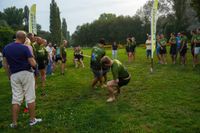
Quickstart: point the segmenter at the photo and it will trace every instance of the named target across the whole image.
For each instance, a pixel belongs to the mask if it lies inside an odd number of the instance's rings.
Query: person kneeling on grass
[[[101,59],[101,63],[106,66],[111,67],[112,74],[113,76],[113,80],[107,82],[107,86],[109,93],[109,99],[108,97],[107,102],[113,102],[115,99],[115,95],[116,93],[120,93],[120,88],[123,86],[128,84],[131,78],[131,76],[128,72],[127,70],[122,63],[118,60],[113,60],[108,57],[109,56],[105,56]]]

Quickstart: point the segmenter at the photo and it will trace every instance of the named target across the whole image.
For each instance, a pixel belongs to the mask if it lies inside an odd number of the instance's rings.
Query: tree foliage
[[[15,33],[14,30],[7,26],[0,26],[0,47],[2,48],[7,44],[13,41],[13,37]]]
[[[197,13],[197,17],[199,18],[200,21],[200,0],[191,0],[191,5]]]
[[[142,42],[144,42],[145,37],[141,35],[145,35],[146,33],[146,29],[144,30],[142,23],[142,22],[139,16],[130,17],[130,16],[117,16],[113,14],[107,14],[103,13],[98,19],[98,20],[93,21],[91,24],[87,23],[82,25],[83,26],[78,26],[76,30],[72,36],[73,44],[76,45],[80,45],[91,46],[95,45],[99,38],[105,38],[107,42],[111,44],[113,41],[117,41],[119,43],[124,43],[126,42],[126,38],[132,36],[136,37],[137,41],[141,43]],[[148,31],[149,33],[149,28]]]
[[[54,1],[56,0],[52,0],[51,4],[50,5],[50,30],[51,36],[50,41],[51,39],[52,43],[59,45],[61,44],[61,35],[62,37],[61,29],[61,25],[60,14],[59,7],[58,7],[56,2]]]
[[[19,8],[19,9],[14,6],[12,7],[11,7],[4,9],[4,11],[2,15],[2,19],[6,21],[12,28],[17,29],[20,27],[20,28],[24,28],[23,27],[24,13],[22,8]]]
[[[67,39],[67,26],[66,19],[64,17],[62,20],[62,35],[64,39]]]
[[[29,7],[26,5],[24,8],[24,19],[25,27],[25,31],[29,32],[28,31],[29,19]]]

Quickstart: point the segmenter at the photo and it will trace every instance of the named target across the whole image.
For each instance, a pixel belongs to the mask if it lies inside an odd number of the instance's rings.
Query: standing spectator
[[[136,42],[135,37],[130,38],[132,39],[133,47],[132,45],[133,49],[133,60],[135,60],[136,47]]]
[[[156,37],[156,52],[158,60],[158,63],[161,64],[162,64],[160,52],[160,42],[159,44],[160,40],[160,36],[158,34]]]
[[[177,35],[176,39],[177,49],[177,55],[179,55],[179,61],[181,62],[180,50],[181,44],[181,34],[180,31]]]
[[[54,54],[54,46],[53,48],[52,43],[51,44],[50,42],[46,48],[47,51],[49,56],[49,59],[46,71],[47,75],[51,75],[52,73],[53,62]]]
[[[91,56],[90,67],[94,75],[94,78],[92,82],[92,88],[96,88],[96,85],[99,81],[101,86],[103,85],[102,80],[103,73],[102,70],[102,66],[101,61],[100,63],[102,57],[106,55],[104,54],[106,54],[104,49],[105,41],[104,39],[100,39],[98,45],[93,47],[92,50]]]
[[[60,47],[57,47],[56,43],[54,46],[54,50],[55,48],[56,50],[55,62],[58,63],[60,60],[61,62],[60,51]]]
[[[193,66],[195,66],[195,60],[194,53],[195,41],[194,43],[196,36],[196,31],[194,30],[192,31],[191,32],[192,37],[191,40],[191,52],[193,59]]]
[[[31,67],[35,68],[36,67],[36,63],[33,57],[28,48],[24,44],[26,37],[26,33],[23,31],[18,31],[16,34],[16,38],[15,42],[9,44],[4,48],[3,53],[4,61],[4,65],[11,83],[12,91],[12,122],[10,125],[11,128],[16,128],[17,126],[18,114],[20,110],[20,106],[23,101],[23,100],[25,96],[25,99],[28,104],[30,119],[29,125],[32,126],[36,124],[37,123],[42,121],[42,119],[36,119],[35,116],[35,98],[36,100],[35,91],[35,82],[33,73]]]
[[[185,36],[185,32],[181,32],[181,41],[180,52],[181,60],[181,64],[184,65],[186,64],[186,59],[187,47],[187,43],[188,39],[186,35]]]
[[[60,46],[60,56],[62,61],[61,68],[61,74],[64,75],[65,67],[66,62],[67,58],[66,48],[67,46],[67,40],[64,40],[63,43],[64,44]]]
[[[165,39],[163,34],[160,35],[160,39],[159,43],[161,47],[160,51],[162,63],[165,64],[167,64],[166,58],[167,50],[166,49],[167,41],[166,37]]]
[[[0,67],[1,69],[3,65],[2,60],[3,62],[3,56],[1,51],[1,47],[0,50]]]
[[[195,46],[194,51],[195,59],[195,63],[194,68],[198,63],[198,56],[200,53],[200,28],[198,29],[197,30],[197,34],[194,40]]]
[[[134,47],[134,46],[132,38],[127,38],[126,51],[128,56],[128,60],[130,63],[133,59]]]
[[[48,63],[48,53],[45,48],[44,45],[44,41],[41,37],[37,37],[37,44],[35,45],[36,51],[36,60],[38,64],[38,69],[41,77],[42,83],[42,94],[40,95],[44,96],[45,94],[45,88],[46,72],[46,67]]]
[[[172,59],[172,63],[175,64],[176,64],[177,52],[176,38],[174,33],[171,33],[171,37],[169,41],[170,45],[171,45],[170,50],[171,57]]]
[[[115,93],[120,93],[120,88],[123,86],[128,84],[131,78],[131,76],[128,72],[127,70],[122,63],[118,60],[111,60],[109,57],[105,56],[101,59],[102,64],[108,67],[111,67],[112,74],[113,76],[113,80],[109,81],[107,84],[108,89],[109,93],[109,99],[108,97],[107,102],[113,102],[115,99]]]
[[[113,59],[117,59],[117,52],[118,46],[115,40],[112,45],[112,55]]]
[[[145,43],[146,45],[146,53],[147,59],[150,59],[151,57],[151,37],[152,36],[148,35],[148,38]]]

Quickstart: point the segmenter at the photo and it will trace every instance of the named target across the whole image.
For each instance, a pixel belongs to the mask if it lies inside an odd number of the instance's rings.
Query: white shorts
[[[20,72],[19,72],[12,74],[10,80],[11,80],[12,94],[12,104],[17,104],[21,105],[21,103],[23,102],[24,96],[27,103],[31,103],[35,102],[36,97],[35,94],[35,83],[34,74],[32,72],[26,71],[22,71]]]
[[[196,55],[200,54],[200,47],[195,47],[194,52],[195,56]]]

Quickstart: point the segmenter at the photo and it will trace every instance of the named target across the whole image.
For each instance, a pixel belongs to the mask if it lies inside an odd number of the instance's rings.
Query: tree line
[[[99,18],[91,23],[87,23],[80,26],[77,26],[76,30],[72,35],[72,44],[75,45],[87,46],[91,46],[95,45],[99,38],[105,38],[105,39],[109,45],[114,41],[121,44],[126,44],[126,37],[135,37],[138,45],[145,42],[147,33],[150,34],[151,9],[153,5],[153,0],[148,0],[142,8],[138,10],[134,16],[117,16],[114,14],[107,14],[105,13],[101,14]],[[177,33],[181,31],[186,31],[189,36],[189,32],[195,28],[200,27],[199,19],[200,17],[199,13],[200,1],[198,0],[159,0],[158,12],[157,31],[158,34],[161,33],[165,34],[168,39],[171,32]]]

